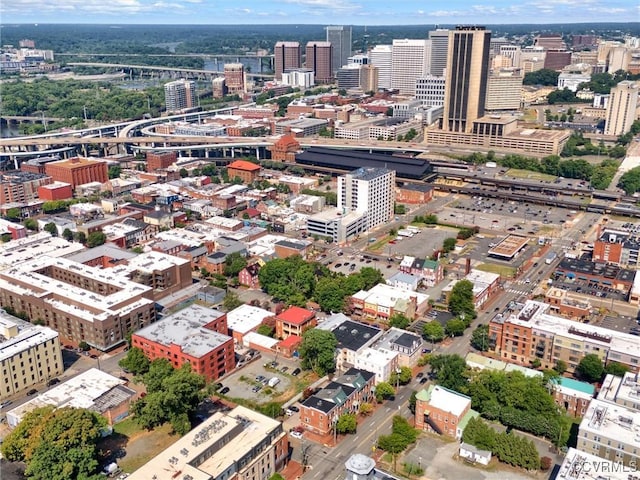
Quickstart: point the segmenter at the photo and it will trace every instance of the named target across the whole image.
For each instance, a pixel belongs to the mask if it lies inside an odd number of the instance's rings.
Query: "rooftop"
[[[600,438],[599,444],[604,445],[604,441],[608,439],[637,448],[640,447],[640,436],[637,431],[640,424],[640,412],[636,410],[635,411],[620,405],[596,399],[592,399],[588,408],[580,424],[578,437],[581,437],[588,433],[590,439],[596,436]]]
[[[138,331],[134,335],[166,346],[173,345],[179,346],[182,352],[196,358],[202,357],[230,341],[231,337],[206,328],[206,325],[224,315],[220,311],[196,305],[191,305],[152,324]]]
[[[332,330],[338,342],[338,348],[357,351],[377,338],[381,334],[381,330],[375,327],[349,320],[345,320]]]
[[[597,397],[598,399],[625,405],[635,409],[640,409],[640,381],[637,373],[627,372],[624,377],[620,377],[608,374],[603,382]]]
[[[267,310],[247,304],[243,304],[227,313],[227,324],[229,329],[243,334],[247,333],[259,326],[263,321],[266,318],[273,316],[273,313]]]
[[[457,416],[461,416],[465,409],[469,408],[471,403],[471,398],[459,393],[445,388],[441,386],[431,384],[427,390],[421,390],[417,395],[417,399],[426,402],[431,406],[440,410],[451,413]]]
[[[527,245],[529,239],[526,237],[515,235],[509,235],[488,251],[489,255],[511,259],[522,249]]]
[[[40,232],[33,235],[23,238],[11,241],[0,245],[0,270],[17,265],[30,260],[44,256],[56,257],[70,255],[86,250],[82,244],[74,242],[70,242],[60,237],[52,237],[50,233],[46,232]]]
[[[227,168],[246,171],[258,171],[261,169],[260,165],[256,164],[252,162],[241,160],[236,160],[227,166]]]
[[[239,472],[248,467],[241,460],[254,457],[264,449],[265,439],[270,439],[270,444],[285,435],[280,422],[242,406],[238,406],[228,412],[217,412],[129,476],[129,480],[163,480],[169,477],[174,478],[197,480],[209,480],[221,477],[227,471]],[[166,472],[176,472],[170,476]]]
[[[386,168],[372,167],[361,167],[353,171],[348,174],[354,179],[363,180],[367,181],[384,176],[390,173],[392,171]]]
[[[277,318],[287,323],[297,325],[301,325],[315,317],[315,312],[296,306],[292,306],[286,310],[281,313],[277,315]]]
[[[630,468],[621,468],[619,461],[614,462],[570,447],[560,467],[556,478],[566,480],[635,480],[639,476],[630,475]]]

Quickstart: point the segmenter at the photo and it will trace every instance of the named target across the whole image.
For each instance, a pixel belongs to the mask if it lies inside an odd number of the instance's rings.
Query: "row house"
[[[334,424],[341,415],[347,413],[357,414],[361,403],[372,403],[375,397],[374,393],[375,375],[368,371],[351,368],[342,375],[331,382],[321,390],[301,403],[300,420],[303,427],[307,430],[320,435],[330,434]]]
[[[260,285],[259,278],[260,264],[256,263],[249,265],[241,270],[238,275],[238,280],[240,284],[248,287],[252,289],[259,289]]]
[[[427,287],[432,287],[441,282],[444,278],[444,266],[439,262],[427,259],[422,259],[409,256],[405,256],[401,262],[399,268],[401,272],[413,275],[419,277],[424,285]]]

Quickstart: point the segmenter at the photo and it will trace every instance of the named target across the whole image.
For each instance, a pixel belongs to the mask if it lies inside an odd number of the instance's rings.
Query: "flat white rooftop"
[[[599,443],[605,444],[603,439],[610,439],[623,444],[640,448],[640,412],[625,407],[617,404],[593,398],[580,424],[578,437],[579,439],[583,436],[583,432],[590,432],[589,438],[596,436],[602,440]]]
[[[412,297],[416,297],[418,306],[428,300],[429,296],[424,294],[405,290],[384,284],[377,284],[368,291],[358,291],[353,297],[375,305],[388,307],[392,307],[396,304],[398,300],[408,300]]]
[[[633,471],[628,467],[624,467],[622,463],[618,462],[613,462],[579,450],[570,447],[560,467],[556,478],[559,480],[632,480],[639,478],[637,470],[635,475],[629,475]]]
[[[235,309],[228,312],[227,315],[227,323],[229,330],[245,334],[256,328],[262,323],[264,319],[275,315],[273,313],[264,309],[247,304],[243,304]]]
[[[58,257],[69,255],[86,250],[82,244],[71,242],[59,237],[53,237],[47,232],[40,232],[21,239],[11,241],[4,244],[0,244],[0,270],[43,256]]]
[[[626,372],[624,377],[620,377],[608,374],[603,382],[597,398],[601,400],[605,400],[610,402],[623,404],[628,407],[635,410],[640,410],[640,379],[638,373]]]
[[[437,385],[434,385],[430,390],[429,404],[435,408],[451,413],[457,416],[461,416],[465,409],[470,406],[471,401],[470,398]]]
[[[276,438],[285,435],[280,422],[242,406],[238,406],[227,413],[218,412],[181,438],[157,456],[130,475],[129,480],[160,480],[170,478],[184,479],[188,475],[193,480],[208,480],[217,478],[226,471],[237,472],[243,468],[238,462],[249,455],[274,434]]]
[[[137,331],[135,335],[166,346],[175,345],[180,346],[183,353],[197,358],[202,357],[230,340],[228,336],[203,327],[223,315],[220,311],[196,305],[191,305]]]

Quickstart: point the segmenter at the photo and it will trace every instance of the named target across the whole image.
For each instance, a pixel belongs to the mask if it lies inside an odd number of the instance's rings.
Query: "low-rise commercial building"
[[[475,309],[482,309],[493,297],[500,290],[500,276],[499,274],[472,269],[463,279],[469,281],[473,284],[474,303]],[[448,297],[455,285],[459,281],[453,281],[443,289],[443,294]]]
[[[55,377],[63,372],[64,368],[59,337],[58,333],[47,327],[37,326],[19,319],[0,309],[0,380],[0,401],[26,390],[30,387]]]
[[[317,325],[317,320],[315,312],[300,307],[292,306],[276,316],[276,337],[284,340],[290,336],[295,335],[301,337],[306,330],[313,328]]]
[[[196,480],[263,480],[269,478],[283,467],[289,455],[289,447],[286,433],[281,422],[273,419],[242,406],[238,406],[228,412],[217,412],[129,476],[130,480],[160,480],[166,477]]]
[[[248,184],[254,182],[257,178],[261,170],[260,165],[252,162],[241,160],[237,160],[227,165],[228,178],[233,179],[237,177],[241,179],[243,183]]]
[[[227,335],[227,326],[226,315],[220,311],[196,305],[192,305],[186,308],[168,316],[155,323],[135,332],[132,336],[132,346],[141,349],[150,360],[158,358],[166,358],[176,369],[186,363],[190,363],[193,372],[203,375],[209,381],[214,380],[232,371],[235,366],[235,359],[233,339]]]
[[[111,426],[128,416],[131,403],[137,392],[125,386],[126,381],[95,368],[92,368],[76,376],[39,395],[31,400],[7,412],[7,424],[14,429],[21,421],[26,414],[38,408],[49,406],[56,408],[70,407],[88,409],[96,412],[103,416]]]
[[[331,239],[332,242],[341,244],[362,234],[367,231],[367,214],[359,212],[350,212],[345,214],[341,211],[337,209],[332,209],[307,217],[307,230],[309,235],[317,235],[321,237]]]
[[[350,310],[354,317],[376,321],[386,322],[395,314],[401,314],[411,319],[416,318],[426,312],[428,308],[428,296],[417,292],[407,291],[384,284],[379,284],[366,291],[362,290],[353,295],[349,300]]]

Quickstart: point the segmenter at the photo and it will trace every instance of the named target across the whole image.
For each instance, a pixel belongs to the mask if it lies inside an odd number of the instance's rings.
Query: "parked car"
[[[425,375],[424,374],[423,372],[419,372],[416,376],[416,378],[421,378]]]
[[[293,405],[289,407],[289,411],[290,410],[294,412],[300,412],[299,407],[298,407],[294,405]]]
[[[52,386],[57,384],[61,382],[60,381],[58,378],[52,378],[47,382],[47,386]]]
[[[421,384],[425,384],[428,380],[428,378],[427,377],[423,377],[423,379],[422,377],[419,383]]]
[[[36,389],[32,389],[30,390],[25,394],[28,396],[32,396],[38,393],[38,391]]]
[[[228,388],[230,387],[225,387],[220,390],[220,394],[224,395],[224,394],[228,393],[230,389]]]
[[[301,373],[301,369],[299,368],[295,368],[297,369],[293,370],[292,375],[295,376],[299,375]]]
[[[303,437],[303,433],[298,431],[294,431],[296,430],[290,432],[291,437],[298,439],[300,439]]]

